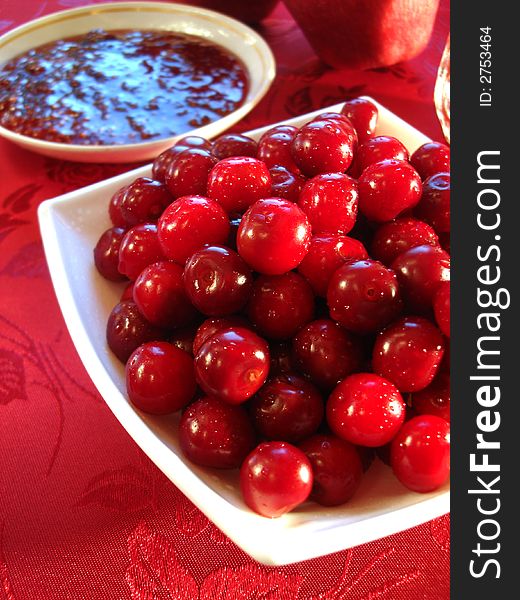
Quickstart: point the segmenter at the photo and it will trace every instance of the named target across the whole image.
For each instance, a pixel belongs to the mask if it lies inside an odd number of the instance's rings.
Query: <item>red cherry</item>
[[[298,446],[306,455],[312,466],[314,481],[310,499],[324,506],[337,506],[350,500],[357,490],[361,482],[363,474],[363,468],[359,453],[354,445],[346,441],[331,435],[320,435],[316,434],[303,442]]]
[[[195,356],[206,341],[213,335],[219,331],[226,329],[238,327],[248,327],[248,323],[246,319],[240,316],[234,315],[233,316],[207,319],[198,327],[193,343],[193,352]]]
[[[405,415],[405,404],[399,391],[391,382],[373,373],[359,373],[348,376],[334,389],[329,398],[326,407],[327,422],[332,430],[337,436],[354,444],[371,447],[381,446],[392,440],[404,421]]]
[[[341,112],[349,118],[357,133],[360,144],[364,143],[374,132],[376,128],[378,119],[378,108],[371,102],[363,98],[356,98],[346,101]]]
[[[449,173],[438,173],[427,178],[423,184],[423,190],[420,202],[414,209],[414,214],[419,218],[428,223],[434,228],[437,233],[445,233],[450,232],[450,190],[451,186]]]
[[[227,213],[243,212],[258,200],[269,196],[271,192],[271,180],[268,168],[264,162],[250,157],[232,157],[219,161],[209,174],[208,183],[208,196],[219,202]]]
[[[394,473],[402,484],[413,491],[425,493],[433,491],[442,485],[448,480],[450,471],[450,426],[448,422],[436,416],[430,415],[421,415],[413,418],[404,424],[392,443],[390,460]]]
[[[261,273],[272,275],[277,275],[285,273],[297,267],[307,252],[311,237],[311,228],[306,216],[298,206],[286,200],[278,198],[261,199],[251,206],[243,217],[238,231],[237,242],[238,252],[251,268]]]
[[[409,161],[409,153],[405,146],[396,138],[389,136],[378,136],[369,139],[359,146],[356,153],[349,172],[354,177],[359,177],[367,167],[378,162],[391,159],[405,161]]]
[[[295,164],[308,178],[323,173],[344,173],[351,164],[357,142],[357,136],[352,126],[349,132],[344,125],[330,120],[314,121],[303,126],[296,135],[291,145],[291,151]]]
[[[246,505],[255,512],[263,516],[273,518],[279,517],[292,510],[307,499],[311,491],[313,483],[313,477],[311,463],[302,451],[289,443],[276,441],[261,443],[245,458],[240,471],[240,487]]]
[[[206,244],[221,244],[226,242],[229,234],[230,226],[229,220],[224,210],[216,201],[199,196],[186,196],[176,200],[165,210],[158,222],[158,238],[164,253],[171,260],[183,265],[190,256]]]
[[[124,289],[122,295],[121,293],[120,301],[131,300],[133,301],[133,293],[134,281],[133,281],[128,282],[128,283]]]
[[[190,303],[185,291],[183,281],[183,270],[179,265],[168,261],[161,261],[147,266],[136,279],[133,291],[133,298],[142,313],[149,322],[155,325],[165,327],[180,327],[194,320],[197,315],[196,311]]]
[[[165,209],[174,199],[167,188],[164,184],[146,177],[139,177],[127,186],[120,202],[120,212],[128,227],[143,223],[156,221]]]
[[[377,229],[373,237],[370,250],[372,257],[386,265],[391,265],[395,258],[405,251],[415,247],[423,245],[438,246],[439,240],[437,235],[431,226],[423,222],[409,217],[399,219],[383,224]]]
[[[156,180],[164,183],[165,181],[166,173],[174,159],[183,151],[190,148],[196,148],[211,151],[212,144],[207,140],[198,136],[187,136],[178,141],[174,146],[164,151],[153,161],[152,168],[152,177]]]
[[[433,141],[424,144],[415,151],[409,160],[424,181],[428,177],[437,173],[450,171],[450,149],[448,145]]]
[[[450,281],[445,281],[440,283],[433,298],[433,306],[435,318],[437,324],[444,335],[449,338],[450,336]]]
[[[212,150],[213,155],[219,160],[222,160],[226,158],[244,156],[256,158],[257,152],[257,142],[248,136],[230,133],[232,134],[224,134],[218,137],[213,141]]]
[[[411,165],[407,162],[396,160],[385,160],[367,167],[358,179],[359,201],[359,210],[370,220],[378,222],[391,221],[405,211],[412,208],[419,202],[422,190],[422,183],[419,175]]]
[[[205,315],[214,316],[224,316],[240,311],[245,305],[251,293],[253,277],[249,268],[240,256],[235,252],[223,246],[213,245],[208,245],[193,254],[186,264],[184,271],[184,285],[189,298],[195,307]]]
[[[356,239],[338,234],[321,234],[312,237],[308,252],[298,267],[298,271],[308,280],[316,295],[325,297],[330,280],[334,272],[347,261],[368,258],[367,251],[361,242]]]
[[[439,372],[431,384],[422,390],[417,392],[412,395],[411,405],[416,414],[422,415],[426,414],[435,415],[444,419],[449,422],[450,420],[450,375],[446,372]]]
[[[245,458],[254,446],[255,442],[254,432],[247,414],[243,407],[230,405],[215,398],[209,397],[204,397],[195,401],[183,412],[179,426],[179,443],[184,454],[193,462],[201,466],[225,469],[238,468]]]
[[[291,153],[291,145],[294,138],[298,132],[298,128],[292,126],[283,125],[276,126],[263,134],[258,143],[258,159],[262,160],[270,169],[276,166],[281,166],[293,173],[298,174],[299,170],[295,163]]]
[[[161,415],[174,412],[187,405],[194,395],[196,388],[192,357],[182,350],[166,342],[149,342],[142,345],[133,352],[126,366],[126,386],[130,401],[139,409],[149,413]]]
[[[399,315],[402,309],[402,305],[397,278],[395,272],[374,260],[350,261],[338,269],[330,279],[327,295],[327,300],[331,317],[348,330],[357,333],[364,334],[377,331],[389,323]]]
[[[331,390],[340,381],[350,374],[360,369],[363,357],[362,350],[359,340],[330,319],[319,319],[308,324],[297,333],[293,340],[293,361],[298,370],[311,379],[312,382],[324,389]]]
[[[195,368],[197,380],[202,389],[209,395],[216,397],[231,404],[240,404],[257,392],[266,380],[270,363],[268,344],[249,329],[236,327],[232,329],[221,330],[210,337],[200,348],[195,357]]]
[[[134,350],[141,345],[147,342],[165,340],[166,334],[164,330],[154,326],[147,321],[139,310],[136,304],[132,301],[124,301],[117,304],[112,310],[107,321],[106,334],[107,342],[110,349],[122,363],[126,362]]]
[[[135,226],[126,232],[121,241],[118,266],[119,271],[130,279],[135,280],[145,267],[150,264],[164,259],[164,255],[158,237],[156,224],[142,224]]]
[[[309,180],[304,186],[299,197],[298,204],[308,218],[314,234],[327,233],[348,233],[354,226],[357,214],[358,195],[357,184],[351,177],[342,173],[331,173],[318,175]]]
[[[272,379],[266,383],[252,399],[250,407],[253,425],[260,435],[270,440],[281,440],[293,443],[302,440],[315,432],[321,423],[324,413],[324,403],[320,392],[312,384],[293,374],[284,374]]]
[[[109,204],[109,216],[112,223],[115,227],[119,227],[126,228],[127,226],[126,221],[123,216],[121,212],[121,201],[125,192],[126,192],[127,186],[124,186],[115,192],[111,198]]]
[[[118,268],[119,258],[119,251],[122,239],[125,233],[125,229],[118,227],[112,227],[104,232],[99,239],[94,249],[94,259],[95,265],[99,273],[106,279],[113,281],[121,281],[125,280],[125,276],[121,274]]]
[[[431,310],[434,295],[440,283],[450,280],[450,257],[443,249],[437,246],[421,245],[401,253],[392,263],[392,269],[396,272],[403,297],[410,310],[417,313],[426,314]]]
[[[196,195],[205,196],[207,191],[207,182],[208,176],[211,170],[218,161],[209,150],[198,148],[188,148],[176,156],[172,161],[165,174],[165,182],[172,195],[177,198]]]
[[[308,282],[300,274],[289,272],[282,275],[268,276],[262,275],[254,282],[253,289],[247,308],[247,316],[261,335],[269,339],[278,340],[287,339],[293,336],[299,329],[314,317],[314,296]]]
[[[429,385],[438,371],[444,352],[444,340],[439,330],[429,321],[421,317],[412,317],[408,316],[400,319],[378,334],[373,350],[372,368],[374,372],[390,380],[398,387],[401,392],[410,392],[422,390]]]
[[[284,167],[282,166],[274,166],[269,169],[272,183],[271,190],[271,195],[275,197],[283,198],[295,203],[297,202],[306,180],[302,176],[293,173]]]

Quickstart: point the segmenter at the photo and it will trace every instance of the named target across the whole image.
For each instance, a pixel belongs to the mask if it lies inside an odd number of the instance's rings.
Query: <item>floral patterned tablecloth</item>
[[[149,460],[124,431],[94,388],[72,345],[56,301],[44,257],[36,216],[39,202],[138,166],[67,163],[34,155],[0,139],[0,600],[154,600],[158,599],[193,600],[446,600],[449,596],[449,515],[396,535],[329,556],[284,567],[266,567],[255,562],[225,537]],[[421,56],[403,65],[363,72],[335,71],[324,66],[316,57],[300,31],[281,4],[259,29],[273,48],[278,64],[278,77],[266,98],[235,130],[245,130],[320,108],[359,94],[369,94],[434,139],[443,139],[433,106],[434,78],[449,27],[449,5],[446,0],[441,6],[431,44]],[[84,0],[1,0],[0,34],[42,14],[89,3]]]

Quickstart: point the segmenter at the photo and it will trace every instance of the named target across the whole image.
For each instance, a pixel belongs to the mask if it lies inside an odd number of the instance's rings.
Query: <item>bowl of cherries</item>
[[[39,216],[45,248],[60,305],[81,358],[105,400],[133,438],[180,489],[241,547],[263,563],[282,564],[333,552],[416,525],[449,510],[450,403],[449,339],[450,333],[450,194],[449,147],[428,139],[369,98],[360,98],[245,135],[225,134],[212,141],[190,136],[159,155],[152,165],[42,204]],[[80,269],[69,251],[79,245],[83,250]]]

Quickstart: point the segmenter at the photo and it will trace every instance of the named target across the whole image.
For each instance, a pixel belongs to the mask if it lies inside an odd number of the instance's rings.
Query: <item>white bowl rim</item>
[[[268,44],[257,32],[247,25],[233,18],[213,10],[173,2],[141,1],[126,1],[124,2],[106,2],[57,11],[47,15],[34,19],[15,28],[0,36],[0,48],[22,35],[26,35],[36,26],[43,26],[53,23],[57,18],[105,12],[109,9],[120,9],[120,13],[127,9],[136,9],[140,7],[144,10],[152,10],[160,8],[172,13],[182,12],[187,14],[217,18],[229,28],[240,30],[254,38],[257,45],[266,60],[266,68],[267,76],[263,80],[255,96],[246,100],[233,112],[217,120],[222,122],[229,117],[239,115],[237,122],[251,110],[263,97],[267,92],[276,74],[276,65],[274,56]],[[129,144],[71,144],[49,141],[17,133],[0,125],[0,135],[18,144],[30,145],[56,151],[90,153],[106,152],[111,151],[130,152],[134,150],[144,150],[159,143],[167,144],[168,140],[172,140],[172,145],[180,136],[193,135],[204,135],[205,128],[216,122],[214,121],[208,125],[173,136]],[[251,71],[238,55],[249,77],[251,79]]]

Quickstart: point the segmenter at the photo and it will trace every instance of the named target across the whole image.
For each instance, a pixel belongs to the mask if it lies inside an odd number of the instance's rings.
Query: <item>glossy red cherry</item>
[[[253,290],[247,308],[248,318],[262,336],[274,340],[281,340],[290,338],[304,325],[314,317],[314,295],[308,282],[300,274],[293,272],[288,272],[284,274],[272,276],[265,275],[258,277],[253,286]]]
[[[425,388],[432,382],[439,368],[444,352],[444,341],[441,332],[429,321],[421,317],[403,317],[385,329],[377,336],[373,351],[372,365],[374,372],[391,381],[398,387],[401,392],[414,392]]]
[[[166,173],[174,159],[182,152],[190,148],[197,148],[211,151],[212,144],[204,138],[197,136],[187,136],[178,141],[174,146],[164,151],[153,161],[152,168],[152,177],[158,181],[165,182]]]
[[[268,168],[264,162],[250,157],[232,157],[219,161],[209,174],[208,183],[208,196],[218,201],[227,213],[243,212],[257,200],[271,196],[271,180]]]
[[[377,136],[369,139],[359,146],[357,150],[349,172],[352,176],[358,178],[368,166],[382,161],[391,159],[405,161],[409,161],[409,153],[405,146],[396,138],[389,136]]]
[[[323,173],[344,173],[349,167],[352,161],[357,140],[357,136],[353,127],[348,131],[343,125],[331,120],[314,121],[303,126],[296,135],[291,145],[291,151],[295,164],[308,178]]]
[[[298,204],[308,218],[314,234],[327,233],[339,233],[346,234],[352,229],[356,221],[358,202],[358,193],[356,181],[344,173],[332,173],[318,175],[309,180],[304,186],[299,197]]]
[[[404,421],[405,415],[405,404],[399,390],[389,381],[373,373],[359,373],[348,376],[332,392],[327,402],[326,409],[327,421],[331,429],[337,436],[354,444],[371,447],[381,446],[392,440]]]
[[[176,156],[172,161],[165,174],[165,183],[172,195],[176,198],[195,195],[205,196],[207,192],[207,181],[209,173],[218,161],[209,150],[198,148],[188,148]]]
[[[99,273],[106,279],[113,281],[121,281],[125,280],[125,276],[120,272],[118,267],[119,261],[119,251],[122,240],[126,230],[120,227],[112,227],[104,232],[99,239],[94,249],[94,263]]]
[[[121,241],[118,266],[119,271],[130,279],[135,280],[144,268],[150,264],[165,259],[158,237],[156,224],[142,224],[135,226],[126,232]]]
[[[219,204],[214,200],[198,196],[186,196],[176,200],[165,210],[158,222],[158,238],[164,253],[171,260],[183,265],[190,256],[206,244],[222,244],[226,242],[229,234],[230,226],[228,216]]]
[[[261,200],[251,206],[243,217],[238,231],[237,242],[238,252],[253,270],[270,275],[277,275],[285,273],[297,267],[307,252],[311,237],[311,228],[306,216],[300,208],[290,201],[278,198],[270,198]]]
[[[240,471],[240,487],[246,505],[255,512],[263,516],[273,518],[279,517],[292,510],[307,499],[312,489],[313,481],[313,475],[310,461],[302,451],[289,443],[277,441],[271,441],[260,444],[245,458]]]
[[[300,443],[299,447],[305,454],[311,463],[314,479],[313,487],[310,495],[310,499],[324,506],[337,506],[345,503],[353,497],[361,482],[363,475],[363,468],[359,453],[354,445],[333,435],[325,435],[317,434]]]
[[[291,151],[291,144],[298,131],[297,127],[285,125],[276,126],[263,134],[258,143],[258,152],[257,157],[265,163],[270,168],[277,166],[281,166],[293,173],[299,173],[299,170],[294,161]]]
[[[445,233],[450,232],[450,192],[451,186],[449,173],[438,173],[427,178],[423,183],[423,190],[420,202],[414,209],[414,214],[420,219],[428,223],[434,228],[437,233]]]
[[[142,313],[149,322],[155,325],[165,327],[180,327],[194,320],[197,313],[189,300],[184,287],[183,278],[183,269],[178,265],[169,261],[161,261],[147,266],[136,279],[133,291],[133,298]]]
[[[370,248],[372,257],[386,265],[391,265],[395,258],[408,249],[422,245],[439,246],[439,239],[433,228],[425,222],[409,217],[406,217],[382,224],[378,228],[374,234]]]
[[[293,363],[300,372],[309,377],[312,382],[324,389],[330,390],[348,375],[360,369],[363,357],[362,347],[358,339],[330,319],[320,319],[310,322],[298,332],[292,341],[293,353]]]
[[[301,176],[290,171],[282,166],[274,166],[269,169],[272,183],[271,190],[271,195],[275,197],[283,198],[295,203],[297,202],[306,180]]]
[[[433,306],[435,318],[437,324],[444,335],[449,338],[450,336],[450,281],[445,281],[440,283],[433,298]]]
[[[437,173],[450,171],[450,148],[445,144],[433,141],[424,144],[415,151],[409,160],[424,181],[428,177]]]
[[[308,252],[298,267],[298,272],[308,280],[316,295],[325,297],[330,280],[334,272],[346,262],[350,260],[368,259],[368,254],[362,243],[356,239],[339,234],[320,234],[312,237]]]
[[[209,397],[204,397],[195,401],[183,412],[179,426],[179,443],[184,454],[193,462],[199,465],[208,467],[226,469],[236,468],[240,466],[245,458],[255,445],[254,431],[247,414],[243,407],[230,405],[215,398]]]
[[[411,405],[416,414],[422,415],[426,414],[439,416],[450,423],[450,377],[449,373],[440,371],[431,384],[422,390],[417,392],[412,395]]]
[[[195,367],[197,380],[202,389],[209,395],[216,397],[231,404],[240,404],[256,393],[267,379],[270,359],[268,345],[264,340],[248,329],[236,327],[232,329],[220,330],[209,338],[200,348],[195,357]]]
[[[110,349],[122,363],[126,362],[134,350],[141,345],[147,342],[165,340],[166,334],[164,330],[149,323],[140,312],[136,304],[132,301],[124,301],[117,304],[112,310],[107,321],[106,334],[107,342]]]
[[[203,344],[213,335],[219,331],[236,327],[247,328],[249,324],[245,318],[237,315],[232,316],[206,319],[197,329],[193,343],[193,352],[195,356]]]
[[[450,257],[443,249],[437,246],[421,245],[401,253],[393,262],[391,266],[397,275],[404,300],[410,310],[417,313],[426,314],[431,310],[434,295],[440,283],[450,280]]]
[[[378,331],[398,316],[402,310],[402,302],[397,278],[395,272],[376,261],[368,260],[354,261],[346,263],[333,274],[328,286],[327,299],[331,317],[348,330],[357,333],[364,334]]]
[[[156,221],[165,209],[174,199],[168,189],[164,184],[146,177],[139,177],[127,186],[120,202],[120,208],[121,214],[126,223],[129,227],[142,223]]]
[[[203,314],[211,316],[224,316],[240,311],[246,304],[251,293],[253,280],[252,274],[248,266],[238,254],[224,246],[208,245],[194,253],[187,262],[184,271],[184,283],[187,294],[193,305]]]
[[[355,98],[345,102],[341,110],[342,114],[346,115],[353,125],[357,133],[358,139],[360,144],[364,143],[374,132],[376,128],[378,119],[378,108],[371,102],[363,98]]]
[[[166,342],[149,342],[142,345],[133,352],[126,366],[126,387],[130,401],[139,409],[149,413],[161,415],[174,412],[187,405],[195,394],[196,386],[192,357],[182,350]]]
[[[124,186],[115,192],[111,198],[109,204],[109,216],[112,223],[115,227],[119,227],[126,228],[127,226],[126,221],[123,216],[121,212],[121,201],[125,192],[126,192],[127,186]]]
[[[256,141],[249,137],[244,135],[231,133],[232,134],[224,134],[218,137],[213,141],[212,148],[213,155],[217,157],[218,160],[222,160],[226,158],[242,156],[252,157],[256,157],[258,145]]]
[[[359,201],[359,209],[369,220],[377,222],[385,222],[394,219],[404,212],[412,208],[419,202],[422,190],[422,184],[420,176],[408,162],[395,160],[385,160],[368,166],[358,179]]]
[[[392,443],[390,460],[394,474],[404,486],[416,492],[426,493],[433,491],[442,485],[448,480],[450,472],[450,426],[448,422],[436,416],[430,415],[421,415],[413,418],[404,424]]]
[[[295,443],[313,434],[321,424],[324,413],[324,403],[321,394],[317,388],[307,381],[293,374],[284,374],[269,380],[257,393],[251,401],[250,412],[253,424],[257,432],[264,438]]]

